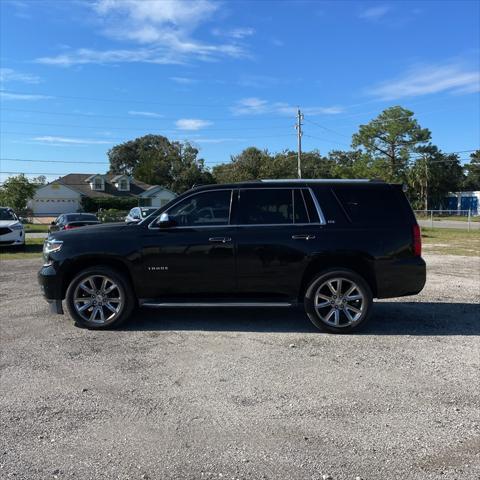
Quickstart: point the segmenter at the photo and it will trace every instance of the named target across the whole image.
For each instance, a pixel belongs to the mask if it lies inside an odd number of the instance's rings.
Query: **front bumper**
[[[40,270],[37,275],[38,282],[41,288],[42,293],[47,302],[50,304],[50,311],[53,313],[63,314],[62,301],[63,294],[62,289],[61,277],[53,265],[45,265]]]
[[[25,241],[25,236],[23,228],[22,230],[12,230],[11,232],[1,235],[0,236],[0,247],[24,245]]]

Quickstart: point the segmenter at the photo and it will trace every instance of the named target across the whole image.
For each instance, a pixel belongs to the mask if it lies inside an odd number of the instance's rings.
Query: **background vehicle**
[[[137,223],[144,219],[157,210],[159,209],[155,207],[133,207],[129,212],[124,221],[128,223],[133,222]]]
[[[25,233],[23,224],[21,222],[21,218],[18,217],[10,207],[0,207],[0,247],[15,246],[21,248],[25,246]]]
[[[420,230],[401,186],[372,181],[284,180],[207,186],[190,190],[152,216],[137,224],[106,224],[83,230],[54,234],[44,245],[45,264],[38,275],[45,296],[56,312],[63,312],[61,302],[65,298],[68,311],[78,324],[91,328],[104,328],[117,325],[128,317],[136,305],[159,308],[176,306],[285,307],[303,304],[310,320],[319,328],[337,332],[350,331],[364,323],[370,314],[373,298],[385,298],[416,294],[421,291],[425,283],[425,263],[421,257]]]
[[[50,233],[62,230],[68,230],[81,227],[88,225],[93,225],[101,223],[97,216],[93,214],[85,213],[72,213],[70,214],[64,214],[60,215],[57,219],[52,222],[49,228],[49,233]]]

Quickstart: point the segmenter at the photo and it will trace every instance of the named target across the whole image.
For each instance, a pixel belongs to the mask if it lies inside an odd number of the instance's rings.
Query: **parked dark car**
[[[95,214],[83,213],[71,213],[67,214],[63,214],[58,217],[50,224],[49,229],[49,233],[51,233],[63,230],[70,230],[76,228],[83,227],[89,225],[93,225],[101,223]]]
[[[426,267],[421,255],[420,230],[401,186],[374,181],[287,180],[283,181],[262,181],[200,187],[186,192],[145,220],[135,224],[106,224],[53,234],[44,245],[44,265],[38,275],[44,295],[54,311],[62,313],[62,299],[77,325],[95,329],[117,326],[128,318],[136,307],[290,307],[302,303],[314,326],[334,332],[348,332],[364,324],[371,311],[373,298],[386,298],[418,294],[426,281]]]

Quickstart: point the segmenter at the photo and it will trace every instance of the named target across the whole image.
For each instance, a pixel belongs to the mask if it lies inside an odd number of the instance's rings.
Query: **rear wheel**
[[[71,282],[66,292],[66,305],[70,315],[78,325],[91,329],[103,329],[116,327],[126,320],[133,311],[135,300],[129,287],[129,283],[124,275],[108,267],[99,266],[89,268],[79,273]]]
[[[311,321],[317,328],[337,333],[343,333],[350,332],[364,325],[370,314],[373,301],[371,289],[366,281],[359,275],[352,271],[344,269],[337,269],[327,271],[314,278],[307,289],[304,300],[306,313]]]

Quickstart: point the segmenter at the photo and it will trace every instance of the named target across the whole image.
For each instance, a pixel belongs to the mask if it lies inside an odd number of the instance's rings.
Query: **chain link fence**
[[[434,228],[454,228],[465,229],[469,231],[473,229],[480,229],[480,216],[473,216],[471,210],[414,210],[415,215],[420,225],[422,226]]]

